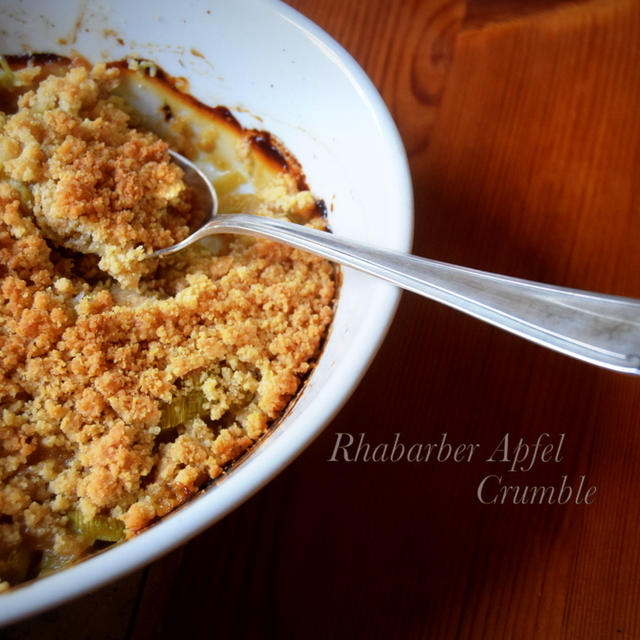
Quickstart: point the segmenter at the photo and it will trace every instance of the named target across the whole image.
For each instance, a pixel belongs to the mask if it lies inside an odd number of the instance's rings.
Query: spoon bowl
[[[169,153],[172,159],[184,172],[183,180],[190,189],[194,200],[193,206],[201,213],[202,225],[186,238],[180,242],[165,248],[157,250],[151,255],[154,257],[160,257],[170,255],[180,251],[214,231],[203,232],[209,223],[216,219],[219,205],[218,195],[212,183],[196,165],[180,154],[170,148]]]
[[[602,367],[627,373],[640,374],[640,301],[632,299],[553,286],[443,263],[411,255],[389,251],[337,238],[333,234],[278,219],[248,214],[217,214],[218,201],[214,186],[195,165],[178,153],[171,151],[171,156],[185,171],[185,181],[195,189],[197,206],[206,209],[205,223],[180,243],[154,252],[152,257],[163,257],[177,252],[207,236],[218,233],[240,233],[274,240],[305,250],[387,281],[401,288],[440,302],[551,349]]]

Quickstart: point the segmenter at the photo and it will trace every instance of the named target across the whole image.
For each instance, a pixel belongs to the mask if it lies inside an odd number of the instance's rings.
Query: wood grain
[[[639,380],[596,369],[542,349],[415,296],[405,295],[387,340],[354,396],[320,438],[291,466],[259,494],[182,549],[133,577],[141,586],[127,610],[105,598],[101,609],[88,597],[48,615],[70,617],[95,606],[95,619],[64,633],[64,638],[250,638],[599,639],[640,637],[640,542],[637,532],[640,503]],[[291,3],[336,37],[366,69],[388,103],[408,150],[417,202],[415,252],[452,262],[528,278],[640,297],[640,124],[640,3],[636,0],[586,0],[576,3],[541,0],[391,1],[296,0]],[[406,443],[466,443],[478,443],[478,455],[467,464],[433,460],[421,463],[327,462],[339,433],[364,434],[369,443],[392,442],[394,432]],[[510,485],[558,486],[564,475],[574,486],[581,475],[598,490],[593,504],[481,504],[476,487],[489,474],[502,475]],[[555,443],[564,434],[560,462],[538,463],[528,472],[507,472],[504,463],[486,461],[506,433],[531,444],[544,433]],[[41,618],[12,627],[5,637],[58,637],[62,623],[41,627]],[[121,614],[120,626],[100,621]]]
[[[320,25],[343,45],[364,68],[385,99],[394,116],[410,155],[425,149],[436,117],[452,56],[454,42],[465,14],[466,4],[463,0],[392,0],[388,2],[310,2],[306,0],[294,0],[289,3]]]

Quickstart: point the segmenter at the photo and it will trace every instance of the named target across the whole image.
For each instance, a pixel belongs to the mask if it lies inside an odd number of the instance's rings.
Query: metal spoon
[[[337,238],[332,234],[285,221],[249,214],[217,214],[218,200],[212,184],[196,166],[177,153],[171,151],[173,159],[184,169],[186,180],[194,185],[210,213],[208,220],[201,227],[180,243],[155,252],[153,256],[164,256],[174,253],[211,234],[224,233],[238,233],[273,239],[310,252],[385,280],[397,286],[440,302],[539,344],[573,357],[610,369],[640,375],[640,300],[607,295],[548,285],[452,265],[414,256],[367,246],[348,240]]]

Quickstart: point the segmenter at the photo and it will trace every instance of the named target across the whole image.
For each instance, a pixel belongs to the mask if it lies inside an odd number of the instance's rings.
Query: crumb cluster
[[[152,134],[132,127],[126,105],[111,93],[118,82],[117,68],[74,66],[63,76],[49,76],[20,97],[16,113],[0,115],[0,534],[0,588],[73,561],[92,549],[96,540],[118,539],[92,534],[77,522],[107,523],[104,528],[132,535],[188,498],[259,438],[292,398],[316,356],[330,322],[335,291],[332,264],[308,254],[267,241],[226,236],[216,243],[216,253],[200,244],[158,265],[141,258],[156,248],[174,243],[189,233],[190,209],[180,169],[169,161],[166,144]],[[260,204],[281,213],[284,201],[309,202],[307,217],[314,224],[313,199],[275,190]]]
[[[52,75],[41,82],[37,89],[21,96],[17,113],[5,117],[2,123],[2,152],[3,172],[6,177],[28,187],[33,199],[32,211],[43,234],[59,245],[100,257],[99,267],[129,287],[136,286],[141,275],[151,268],[145,256],[154,250],[177,242],[189,234],[190,203],[180,167],[170,162],[167,144],[150,133],[128,127],[129,116],[110,93],[117,83],[119,70],[100,65],[91,72],[83,66],[74,67],[64,78]]]

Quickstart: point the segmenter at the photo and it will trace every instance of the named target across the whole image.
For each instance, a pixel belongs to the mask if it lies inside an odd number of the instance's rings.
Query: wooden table
[[[640,637],[640,380],[595,368],[547,351],[420,298],[405,293],[389,338],[350,402],[316,442],[266,489],[184,548],[102,591],[6,630],[6,638],[278,638],[560,638],[595,639]],[[337,38],[358,60],[379,88],[396,120],[408,151],[414,183],[416,211],[415,252],[442,260],[526,278],[640,298],[640,1],[474,0],[296,0],[291,3]],[[477,444],[470,462],[432,459],[426,462],[329,462],[339,433],[363,434],[368,443],[421,443]],[[562,486],[563,478],[574,490],[567,504],[513,504],[516,490],[500,491],[500,487]],[[508,471],[518,442],[542,445],[529,470]],[[582,477],[583,490],[594,487],[587,504],[574,498]]]

